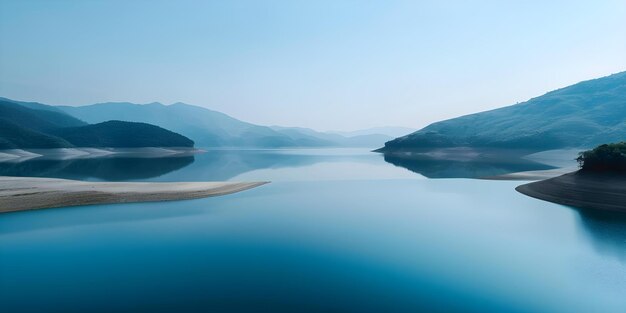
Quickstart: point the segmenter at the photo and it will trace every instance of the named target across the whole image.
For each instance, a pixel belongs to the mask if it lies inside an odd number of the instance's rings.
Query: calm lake
[[[510,166],[459,163],[409,166],[363,150],[333,149],[329,150],[276,150],[214,151],[182,158],[146,159],[35,160],[18,163],[0,163],[0,175],[44,176],[90,180],[156,181],[267,180],[273,183],[228,196],[185,201],[78,207],[0,214],[0,311],[5,312],[479,312],[626,312],[626,217],[617,215],[592,214],[522,196],[513,189],[522,182],[467,179],[477,173],[483,176],[505,173]],[[530,163],[521,165],[523,169],[547,169],[551,166]]]

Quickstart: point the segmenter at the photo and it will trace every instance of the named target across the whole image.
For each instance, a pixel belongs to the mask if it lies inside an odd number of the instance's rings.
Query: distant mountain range
[[[142,104],[126,103],[119,103],[103,103],[76,107],[68,106],[60,106],[56,108],[73,116],[90,123],[97,123],[109,120],[119,120],[141,122],[157,125],[181,134],[194,140],[198,146],[207,147],[241,147],[264,148],[299,147],[369,147],[374,148],[394,137],[373,133],[356,136],[346,136],[320,132],[305,128],[276,126],[270,127],[257,125],[241,121],[223,113],[207,109],[203,107],[180,103],[166,105],[159,103]]]
[[[193,146],[193,141],[197,146],[206,147],[264,148],[309,147],[363,147],[374,148],[393,138],[389,133],[398,132],[397,128],[379,128],[342,134],[329,132],[320,132],[307,128],[274,126],[270,127],[257,125],[241,121],[222,113],[197,106],[181,103],[166,105],[160,103],[140,104],[121,102],[96,104],[76,107],[68,106],[54,106],[33,102],[24,102],[0,98],[2,105],[0,119],[0,149],[16,148],[103,147],[138,146],[156,146],[169,147],[175,145],[182,147]],[[21,114],[19,119],[11,118],[12,114]]]
[[[0,98],[0,149],[13,149],[20,148],[27,149],[50,148],[91,147],[112,147],[116,148],[141,147],[193,147],[194,142],[188,138],[157,126],[143,123],[116,121],[111,121],[90,125],[81,120],[67,114],[54,107],[36,103],[22,103]]]
[[[271,148],[294,147],[375,147],[386,142],[380,152],[413,151],[464,147],[518,149],[526,151],[536,151],[565,148],[588,148],[607,142],[616,142],[626,139],[626,71],[602,78],[586,81],[560,89],[515,105],[438,122],[405,136],[393,139],[396,134],[413,131],[407,128],[386,127],[350,132],[322,132],[298,127],[262,126],[244,122],[217,111],[182,103],[167,105],[156,103],[144,104],[124,103],[103,103],[76,107],[68,106],[52,106],[34,102],[23,102],[0,98],[0,149],[23,148],[102,147],[191,147],[195,144],[204,147],[230,147]]]
[[[583,82],[553,91],[519,104],[451,119],[432,124],[420,130],[385,143],[384,147],[378,150],[382,152],[421,150],[440,148],[456,148],[460,147],[522,149],[536,151],[566,148],[582,148],[593,147],[601,143],[623,141],[626,137],[626,71],[609,76]]]

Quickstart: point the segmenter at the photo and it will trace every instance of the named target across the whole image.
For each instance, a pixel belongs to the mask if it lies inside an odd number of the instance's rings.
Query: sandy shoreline
[[[560,176],[571,172],[577,169],[574,167],[569,167],[567,168],[558,168],[549,170],[527,171],[521,172],[517,172],[495,176],[482,177],[481,179],[490,180],[513,180],[532,181],[543,180]]]
[[[88,182],[71,180],[47,178],[15,177],[0,176],[0,213],[36,209],[83,205],[158,201],[182,200],[224,195],[249,189],[268,183],[266,182]]]
[[[518,186],[516,190],[521,193],[531,197],[560,204],[587,209],[626,212],[626,175],[595,173],[585,173],[579,171],[544,180]]]

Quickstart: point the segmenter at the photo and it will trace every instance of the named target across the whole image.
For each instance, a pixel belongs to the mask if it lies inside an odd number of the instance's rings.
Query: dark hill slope
[[[16,102],[5,100],[0,100],[0,117],[22,127],[38,131],[47,131],[58,128],[65,127],[73,127],[86,125],[88,124],[76,118],[62,112],[58,112],[51,110],[34,109],[23,106]]]
[[[55,111],[54,107],[38,104],[32,105],[43,109],[35,109],[23,106],[18,102],[0,98],[0,149],[29,148],[63,148],[72,146],[69,142],[50,133],[49,132],[59,128],[68,127],[74,127],[87,125],[86,123],[60,111]]]
[[[194,142],[188,138],[181,135],[151,124],[119,121],[108,121],[102,123],[76,127],[58,129],[52,132],[57,136],[66,140],[76,147],[115,147],[119,148],[138,147],[193,147]]]
[[[52,135],[46,134],[30,129],[19,126],[6,119],[0,118],[0,149],[35,148],[60,148],[73,147],[70,143],[63,139]]]
[[[4,99],[0,99],[0,149],[10,149],[21,148],[26,149],[49,148],[86,147],[193,147],[194,141],[181,135],[153,125],[142,123],[111,121],[94,125],[90,125],[54,107],[32,102],[21,102]]]

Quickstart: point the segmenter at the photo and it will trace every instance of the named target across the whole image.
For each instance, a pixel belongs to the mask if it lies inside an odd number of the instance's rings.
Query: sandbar
[[[224,195],[242,191],[262,185],[269,182],[92,182],[50,178],[16,177],[0,176],[0,213],[47,208],[100,204],[182,200]]]

